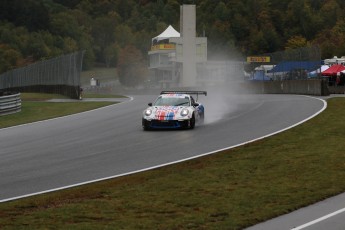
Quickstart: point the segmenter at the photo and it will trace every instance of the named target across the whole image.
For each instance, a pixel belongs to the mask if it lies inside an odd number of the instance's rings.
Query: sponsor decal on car
[[[177,113],[178,113],[179,109],[178,107],[174,106],[162,106],[156,110],[156,119],[159,120],[174,120]]]

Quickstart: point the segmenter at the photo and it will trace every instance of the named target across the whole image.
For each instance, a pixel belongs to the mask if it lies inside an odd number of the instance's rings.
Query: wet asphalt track
[[[199,101],[205,105],[206,111],[205,125],[197,126],[194,130],[164,131],[143,131],[141,125],[141,111],[146,108],[147,103],[153,101],[155,96],[135,96],[134,100],[101,109],[70,116],[11,128],[0,129],[0,201],[12,200],[16,198],[75,185],[144,169],[173,162],[237,145],[281,130],[291,126],[313,115],[322,109],[324,105],[322,101],[311,97],[291,95],[231,95],[225,96],[214,93],[204,98],[200,96]]]

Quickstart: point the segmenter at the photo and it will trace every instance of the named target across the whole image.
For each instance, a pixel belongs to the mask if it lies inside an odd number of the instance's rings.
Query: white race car
[[[156,99],[154,103],[148,103],[149,107],[143,111],[142,126],[144,130],[153,129],[172,129],[187,128],[194,129],[196,122],[202,123],[204,119],[205,110],[203,105],[197,102],[191,95],[207,95],[207,91],[162,91],[160,96]]]

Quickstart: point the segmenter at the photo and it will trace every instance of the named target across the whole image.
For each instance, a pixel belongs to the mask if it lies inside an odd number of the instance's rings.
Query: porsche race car
[[[207,91],[162,91],[154,103],[148,103],[149,107],[143,111],[142,126],[144,130],[155,129],[171,129],[188,128],[193,129],[196,123],[203,123],[204,119],[205,109],[203,105],[195,100],[192,95],[196,95],[198,100],[198,95],[207,95]]]

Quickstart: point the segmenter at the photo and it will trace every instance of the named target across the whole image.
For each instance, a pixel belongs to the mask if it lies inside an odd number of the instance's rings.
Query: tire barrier
[[[21,111],[21,102],[20,93],[11,94],[9,93],[4,93],[2,96],[0,93],[0,116],[16,113]]]

